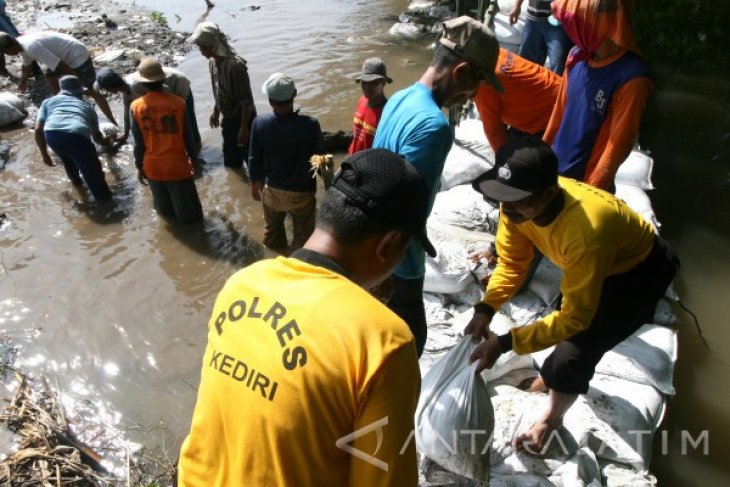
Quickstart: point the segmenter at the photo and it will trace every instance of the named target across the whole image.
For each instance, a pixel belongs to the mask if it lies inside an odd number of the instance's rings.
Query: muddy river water
[[[113,405],[131,438],[164,448],[174,456],[189,426],[206,334],[207,321],[216,295],[229,274],[265,254],[257,243],[262,235],[261,208],[250,199],[248,187],[240,175],[212,161],[196,183],[208,218],[203,232],[183,235],[159,219],[152,210],[149,189],[138,185],[129,147],[107,162],[119,203],[112,213],[92,208],[66,180],[62,169],[43,166],[27,129],[3,135],[12,143],[12,161],[0,175],[0,210],[10,218],[0,236],[0,327],[21,341],[23,366],[48,373],[63,390]],[[653,151],[655,192],[650,193],[664,234],[676,247],[685,265],[675,284],[684,303],[696,313],[712,349],[704,349],[688,316],[680,311],[680,357],[675,377],[678,396],[669,400],[667,415],[657,438],[652,469],[663,486],[730,486],[730,473],[724,456],[730,449],[730,337],[727,327],[730,291],[730,119],[730,81],[725,77],[684,76],[658,66],[656,92],[647,114],[642,144]],[[318,117],[326,131],[348,128],[359,92],[353,78],[366,56],[383,56],[395,81],[388,89],[390,93],[417,80],[431,56],[426,41],[403,41],[387,35],[389,28],[406,5],[406,0],[266,0],[255,10],[237,0],[219,0],[207,14],[204,0],[136,0],[136,4],[162,11],[172,27],[189,32],[202,17],[218,23],[247,61],[259,113],[269,109],[259,88],[270,72],[285,71],[297,81],[301,112]],[[192,51],[178,67],[191,77],[207,160],[220,161],[220,134],[205,127],[212,104],[206,59]],[[700,437],[705,431],[709,451],[686,442],[683,453],[682,439]]]

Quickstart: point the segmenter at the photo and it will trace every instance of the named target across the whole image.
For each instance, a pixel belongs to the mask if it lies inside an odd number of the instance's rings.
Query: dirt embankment
[[[21,33],[38,30],[53,30],[69,34],[81,41],[88,47],[97,69],[108,66],[123,75],[134,71],[140,59],[146,56],[156,57],[164,66],[175,66],[191,48],[185,42],[186,34],[174,31],[167,26],[167,20],[158,12],[150,11],[131,5],[119,5],[108,1],[90,0],[45,0],[40,2],[22,1],[9,1],[5,11]],[[0,78],[0,90],[16,92],[22,61],[21,56],[6,56],[7,69],[12,76]],[[50,94],[48,87],[41,76],[31,81],[27,95],[30,105],[38,106],[42,100]]]

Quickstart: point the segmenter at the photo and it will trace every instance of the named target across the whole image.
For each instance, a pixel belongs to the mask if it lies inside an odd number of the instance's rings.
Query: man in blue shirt
[[[452,144],[453,136],[446,117],[440,109],[459,106],[473,97],[480,83],[486,82],[502,93],[502,87],[495,75],[495,67],[499,52],[499,45],[492,31],[482,24],[466,16],[444,22],[444,32],[440,39],[429,67],[417,83],[393,95],[386,104],[377,130],[373,147],[388,149],[404,157],[409,163],[413,164],[426,181],[430,191],[429,214],[439,188],[439,184],[445,160]],[[425,251],[417,241],[409,246],[405,257],[394,273],[394,288],[388,306],[407,322],[414,335],[419,356],[423,351],[426,342],[427,328],[422,295],[425,270]]]
[[[315,218],[315,200],[316,182],[310,171],[310,157],[323,152],[323,138],[318,121],[311,117],[303,116],[292,108],[297,91],[293,80],[282,73],[273,73],[263,84],[262,91],[267,97],[274,112],[256,117],[251,128],[248,166],[251,183],[252,199],[263,202],[265,225],[263,245],[283,253],[289,251],[284,223],[287,214],[291,215],[293,226],[292,251],[301,248],[314,230]]]
[[[48,152],[47,147],[51,148],[61,160],[69,179],[74,185],[79,186],[85,181],[97,202],[109,200],[113,197],[104,176],[104,172],[95,147],[91,140],[92,138],[100,144],[109,142],[99,131],[98,117],[93,107],[82,99],[84,88],[77,76],[67,75],[60,79],[60,93],[43,101],[37,115],[35,130],[35,140],[45,165],[56,166]]]

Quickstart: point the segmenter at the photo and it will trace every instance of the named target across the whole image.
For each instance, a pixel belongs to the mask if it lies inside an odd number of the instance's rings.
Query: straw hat
[[[137,77],[139,81],[144,83],[149,82],[157,82],[165,80],[167,76],[163,69],[161,64],[154,58],[148,57],[142,59],[137,70]]]

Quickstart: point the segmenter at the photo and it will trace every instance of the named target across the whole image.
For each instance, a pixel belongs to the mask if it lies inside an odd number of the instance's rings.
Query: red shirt
[[[371,148],[373,143],[377,126],[381,117],[384,105],[379,107],[369,107],[368,100],[364,95],[360,97],[353,119],[353,138],[348,150],[348,156],[356,152]]]

